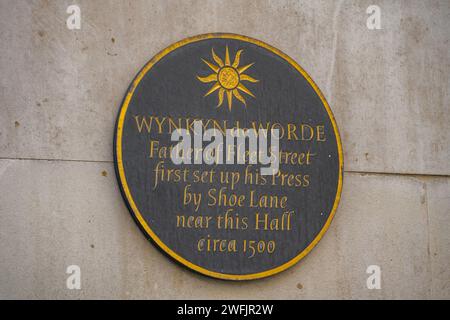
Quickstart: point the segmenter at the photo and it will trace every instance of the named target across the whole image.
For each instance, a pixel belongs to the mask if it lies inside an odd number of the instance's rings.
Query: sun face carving
[[[242,92],[254,98],[255,96],[241,83],[244,81],[255,83],[259,81],[244,73],[247,69],[251,67],[254,63],[239,67],[240,59],[243,50],[238,50],[235,56],[233,63],[231,65],[228,47],[226,45],[225,57],[224,62],[220,57],[215,54],[214,49],[211,49],[213,59],[217,65],[203,59],[202,60],[214,73],[204,77],[197,76],[198,80],[204,83],[208,83],[215,82],[208,92],[206,92],[205,97],[218,90],[218,103],[217,107],[220,107],[223,103],[225,94],[226,94],[228,105],[228,109],[231,111],[233,100],[234,97],[246,106],[246,101],[240,92]]]

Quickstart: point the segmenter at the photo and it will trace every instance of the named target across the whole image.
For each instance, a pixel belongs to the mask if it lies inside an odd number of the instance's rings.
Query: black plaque
[[[320,90],[305,71],[292,59],[274,47],[257,40],[235,34],[205,34],[177,42],[159,53],[148,62],[133,81],[124,99],[117,118],[114,149],[116,173],[123,196],[132,215],[146,236],[167,254],[182,264],[205,275],[223,279],[242,280],[261,278],[283,271],[303,258],[319,241],[329,226],[338,206],[342,185],[343,155],[337,126],[329,106]],[[280,130],[280,170],[275,176],[260,175],[260,165],[240,164],[189,164],[175,165],[170,158],[171,132],[177,128],[189,128],[194,120],[201,120],[205,128],[263,128]]]

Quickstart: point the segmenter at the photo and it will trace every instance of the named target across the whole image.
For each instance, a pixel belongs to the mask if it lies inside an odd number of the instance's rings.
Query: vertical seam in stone
[[[332,93],[331,89],[332,81],[334,74],[337,46],[338,32],[337,30],[338,16],[340,12],[343,0],[340,0],[337,5],[334,12],[332,26],[334,35],[333,37],[332,58],[331,62],[330,69],[327,81],[327,87],[328,101],[332,102]]]

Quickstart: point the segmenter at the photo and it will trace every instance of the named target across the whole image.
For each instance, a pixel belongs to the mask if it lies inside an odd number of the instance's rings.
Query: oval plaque
[[[261,278],[283,271],[303,258],[319,241],[329,226],[338,206],[342,185],[343,155],[337,126],[329,106],[320,90],[305,71],[292,59],[274,47],[257,40],[235,34],[205,34],[177,42],[159,53],[148,62],[135,78],[124,99],[118,115],[114,143],[114,152],[116,171],[122,194],[132,215],[144,234],[166,253],[180,263],[203,274],[221,279],[242,280]],[[276,153],[278,167],[275,174],[262,174],[263,163],[208,164],[202,162],[187,164],[175,164],[171,157],[171,151],[176,144],[170,137],[174,130],[183,129],[193,133],[194,121],[201,121],[202,130],[215,129],[224,133],[229,129],[278,129],[279,147]],[[202,147],[209,144],[203,140]]]

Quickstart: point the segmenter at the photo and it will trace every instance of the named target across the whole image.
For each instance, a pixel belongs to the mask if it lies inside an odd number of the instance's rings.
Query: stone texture
[[[320,298],[450,298],[450,237],[450,120],[449,116],[450,60],[450,3],[446,1],[376,1],[381,8],[382,30],[367,30],[366,9],[373,1],[227,1],[225,11],[221,1],[95,1],[81,0],[82,30],[71,31],[66,28],[66,9],[73,1],[5,0],[0,3],[0,168],[0,298],[254,298],[297,299]],[[112,166],[112,140],[115,117],[126,89],[137,71],[157,52],[182,38],[208,32],[233,32],[260,39],[284,51],[304,67],[323,91],[335,114],[342,135],[346,170],[341,204],[330,229],[317,247],[300,263],[279,275],[258,281],[234,283],[209,279],[178,266],[147,242],[129,215],[119,193]],[[80,265],[82,272],[82,291],[66,289],[66,267],[73,264]],[[382,290],[368,290],[366,268],[374,263],[382,269]]]
[[[368,30],[366,26],[366,9],[372,1],[227,1],[225,11],[220,1],[79,1],[82,17],[82,30],[71,31],[66,28],[66,8],[72,1],[1,1],[0,8],[1,46],[0,51],[2,116],[0,120],[0,158],[77,159],[95,161],[112,161],[112,137],[116,113],[125,92],[135,74],[153,55],[167,46],[185,37],[208,32],[233,32],[261,39],[281,49],[301,64],[319,85],[332,106],[343,138],[346,170],[355,171],[450,175],[450,124],[449,107],[450,67],[449,21],[450,5],[448,1],[376,1],[381,8],[382,30]]]
[[[178,265],[162,254],[141,234],[124,205],[117,187],[112,165],[108,163],[92,163],[65,161],[0,160],[0,167],[0,271],[0,298],[201,298],[205,299],[256,298],[292,299],[333,298],[343,299],[354,298],[450,298],[448,267],[450,260],[448,253],[448,212],[449,178],[421,178],[387,175],[346,174],[342,201],[331,227],[319,244],[304,260],[281,274],[265,279],[240,283],[215,280],[194,273]],[[66,267],[73,264],[81,266],[82,290],[66,290]],[[382,273],[382,290],[368,290],[366,286],[366,270],[369,265],[380,265]]]

